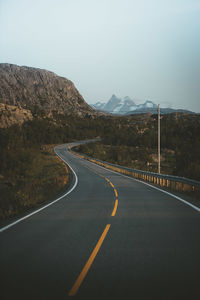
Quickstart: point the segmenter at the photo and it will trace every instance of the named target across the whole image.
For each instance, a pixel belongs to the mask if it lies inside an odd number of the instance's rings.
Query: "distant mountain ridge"
[[[122,99],[113,94],[110,99],[106,102],[98,102],[95,104],[90,105],[94,108],[94,109],[107,112],[112,114],[127,115],[133,114],[150,113],[157,113],[158,106],[153,102],[149,100],[147,100],[142,104],[135,104],[136,100],[131,99],[129,96],[127,96],[123,98]],[[182,112],[193,113],[189,111],[181,109],[163,108],[160,109],[160,110],[162,114],[166,114],[176,112]]]
[[[114,114],[121,114],[123,115],[131,113],[135,111],[136,112],[137,110],[138,114],[141,110],[157,109],[157,105],[151,101],[147,101],[143,104],[140,104],[138,105],[134,102],[137,101],[132,99],[128,96],[127,96],[123,98],[122,99],[113,94],[109,100],[106,103],[98,102],[95,104],[91,105],[94,109],[99,110],[105,111]]]
[[[0,103],[3,103],[7,105],[18,106],[25,109],[33,110],[38,109],[43,111],[47,114],[52,114],[53,110],[61,114],[74,115],[76,116],[95,115],[96,113],[85,101],[71,81],[63,77],[61,77],[50,71],[29,67],[4,63],[0,65]]]

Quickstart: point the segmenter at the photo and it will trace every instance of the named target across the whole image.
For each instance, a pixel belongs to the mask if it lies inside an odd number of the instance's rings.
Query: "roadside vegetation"
[[[54,119],[42,118],[40,114],[32,121],[25,122],[22,126],[14,125],[6,129],[0,129],[0,216],[0,220],[6,219],[24,212],[31,208],[39,206],[46,201],[52,200],[65,189],[69,181],[69,172],[66,166],[53,152],[53,145],[95,136],[98,129],[98,122],[96,122],[97,127],[93,124],[93,120],[82,119],[66,118],[55,114]]]
[[[4,219],[19,214],[30,208],[39,206],[44,202],[55,198],[58,194],[62,192],[69,179],[69,174],[64,164],[52,152],[53,144],[65,143],[83,139],[94,138],[99,136],[102,138],[101,142],[82,145],[76,148],[77,151],[96,158],[132,168],[150,171],[157,172],[157,115],[141,115],[122,117],[101,117],[97,118],[89,116],[82,118],[54,114],[52,118],[47,118],[38,112],[35,116],[34,120],[25,122],[22,126],[14,125],[6,129],[0,129],[0,218]],[[200,157],[199,153],[200,145],[200,115],[195,115],[172,114],[162,116],[161,125],[161,173],[176,175],[193,179],[200,180]]]
[[[110,127],[106,129],[101,142],[77,146],[74,150],[92,157],[125,166],[146,171],[157,172],[157,115],[153,115],[148,117],[140,116],[124,119],[115,124],[116,128]],[[161,172],[164,174],[169,174],[193,179],[200,180],[200,156],[199,152],[200,146],[200,115],[183,115],[172,114],[170,115],[163,115],[161,121]]]
[[[1,168],[0,183],[0,219],[4,219],[13,216],[30,208],[36,207],[45,201],[54,199],[54,197],[64,189],[69,179],[69,174],[68,170],[63,163],[48,150],[43,150],[28,148],[24,149],[16,149],[16,151],[9,151],[7,157],[4,156],[4,164]]]

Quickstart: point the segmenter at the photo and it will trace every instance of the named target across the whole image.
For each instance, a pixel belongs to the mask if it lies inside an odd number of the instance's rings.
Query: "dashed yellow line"
[[[88,272],[99,250],[106,236],[111,225],[109,223],[105,228],[99,240],[92,253],[84,267],[74,284],[70,291],[68,295],[70,296],[74,296],[77,292],[84,279]]]
[[[113,189],[115,194],[116,198],[118,197],[118,193],[115,187],[111,181],[106,177],[89,168],[89,167],[84,165],[86,168],[98,175],[106,180],[110,185]],[[118,205],[118,199],[116,199],[113,211],[111,215],[111,216],[115,216]]]
[[[114,189],[114,184],[113,186],[112,182],[110,182],[111,187]]]
[[[91,266],[95,258],[98,253],[103,242],[108,232],[111,225],[112,224],[107,224],[98,242],[89,258],[81,272],[75,282],[68,294],[70,296],[75,296],[79,289]],[[108,178],[96,172],[88,167],[84,165],[86,168],[103,178],[108,182],[113,189],[116,197],[118,197],[118,193],[113,184]],[[111,216],[115,216],[118,206],[118,199],[116,199],[115,202],[113,210]]]
[[[114,192],[116,197],[118,197],[118,194],[116,189],[114,187]]]
[[[118,205],[118,199],[116,199],[113,211],[111,215],[111,216],[115,216]]]

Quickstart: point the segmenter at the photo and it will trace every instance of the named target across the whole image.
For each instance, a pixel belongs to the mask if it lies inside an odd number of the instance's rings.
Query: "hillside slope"
[[[30,110],[21,108],[21,107],[0,103],[0,128],[6,128],[12,126],[13,124],[17,124],[20,125],[29,120],[33,120],[33,116]]]
[[[70,80],[58,76],[52,72],[40,69],[23,66],[22,67],[11,64],[0,64],[0,102],[5,104],[19,106],[26,109],[35,110],[42,110],[47,113],[51,114],[54,110],[58,113],[65,114],[83,116],[87,114],[96,114],[94,110],[88,105]]]

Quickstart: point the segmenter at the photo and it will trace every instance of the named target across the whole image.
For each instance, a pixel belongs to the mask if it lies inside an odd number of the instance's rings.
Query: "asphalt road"
[[[2,229],[0,235],[0,296],[1,300],[17,299],[100,299],[200,299],[200,213],[173,197],[142,183],[107,170],[74,156],[66,150],[66,146],[57,147],[57,153],[70,164],[77,176],[71,184],[72,191],[67,195],[51,205],[10,227]]]

